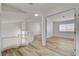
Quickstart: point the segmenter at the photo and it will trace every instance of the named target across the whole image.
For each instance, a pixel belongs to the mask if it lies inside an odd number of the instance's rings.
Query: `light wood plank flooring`
[[[25,46],[21,46],[17,48],[14,48],[8,49],[2,52],[2,55],[5,56],[73,56],[74,55],[73,52],[73,39],[69,39],[57,37],[52,37],[54,38],[49,38],[47,41],[47,45],[46,46],[42,46],[41,41],[41,39],[35,39],[32,44],[27,45]]]

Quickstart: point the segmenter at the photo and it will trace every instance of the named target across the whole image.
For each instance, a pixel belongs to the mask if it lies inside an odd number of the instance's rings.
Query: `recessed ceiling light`
[[[38,14],[34,14],[34,16],[40,16]]]

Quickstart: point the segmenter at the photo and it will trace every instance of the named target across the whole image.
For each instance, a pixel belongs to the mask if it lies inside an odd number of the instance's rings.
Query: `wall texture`
[[[30,31],[34,34],[32,35],[37,35],[41,34],[40,30],[41,32],[40,27],[40,22],[29,22],[31,23],[27,23],[26,26],[26,30]]]
[[[0,26],[2,26],[1,30],[1,34],[2,38],[1,36],[2,42],[2,50],[5,48],[16,46],[18,46],[18,36],[19,28],[18,23],[4,23]]]
[[[71,20],[67,21],[57,22],[53,22],[53,30],[54,36],[62,37],[69,38],[74,38],[74,33],[72,32],[60,32],[59,29],[59,25],[61,24],[74,23],[74,20]]]
[[[53,35],[53,22],[52,21],[48,19],[47,22],[47,38],[54,36]]]
[[[0,4],[0,56],[1,54],[1,2]]]
[[[2,37],[8,37],[13,36],[17,36],[19,28],[19,27],[17,23],[3,23],[2,26]]]

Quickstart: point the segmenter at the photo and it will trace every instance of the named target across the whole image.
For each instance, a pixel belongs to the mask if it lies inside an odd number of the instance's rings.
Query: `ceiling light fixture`
[[[38,14],[34,14],[34,16],[40,16]]]

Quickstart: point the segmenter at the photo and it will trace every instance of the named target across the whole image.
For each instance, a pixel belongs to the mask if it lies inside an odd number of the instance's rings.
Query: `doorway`
[[[74,52],[75,48],[75,31],[76,33],[75,28],[75,20],[76,22],[75,17],[75,9],[74,8],[72,9],[66,10],[55,14],[49,15],[47,17],[47,47],[51,50],[59,54],[60,55],[64,55],[71,56],[75,55],[75,50]]]

